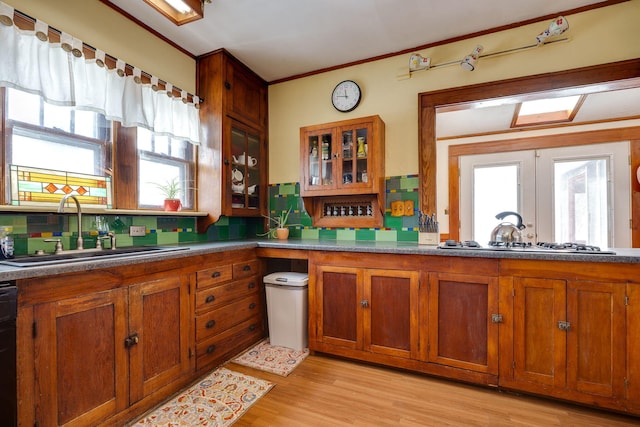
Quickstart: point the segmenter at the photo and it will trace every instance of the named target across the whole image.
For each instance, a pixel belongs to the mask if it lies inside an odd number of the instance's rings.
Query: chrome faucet
[[[83,250],[82,225],[82,212],[80,203],[76,196],[71,194],[67,194],[61,199],[58,210],[58,213],[64,213],[64,209],[65,203],[67,199],[72,198],[75,202],[77,209],[78,235],[77,242],[77,250]]]

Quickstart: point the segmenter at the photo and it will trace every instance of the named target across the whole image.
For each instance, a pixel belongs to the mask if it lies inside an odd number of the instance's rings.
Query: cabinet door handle
[[[205,302],[206,303],[210,303],[214,301],[215,300],[215,296],[214,295],[210,295],[206,297]]]
[[[251,270],[251,266],[250,265],[246,265],[244,266],[243,266],[242,270],[246,272],[246,271],[250,271]]]
[[[256,304],[255,303],[251,303],[249,306],[249,310],[250,308],[251,310],[255,308],[256,306]]]
[[[125,348],[129,348],[133,346],[134,345],[138,344],[139,340],[137,333],[135,333],[126,338],[124,344],[125,344]]]
[[[369,307],[369,301],[365,299],[363,301],[362,299],[360,303],[363,308],[365,308]]]
[[[254,286],[256,286],[254,282],[252,282],[248,284],[248,289],[252,289],[256,287]]]
[[[221,272],[217,271],[215,271],[215,272],[211,274],[211,278],[217,278],[221,276]]]
[[[503,322],[503,318],[501,314],[492,314],[491,319],[493,323],[501,323]]]
[[[210,354],[214,352],[215,352],[216,348],[216,346],[215,345],[211,345],[207,347],[206,353]]]
[[[216,323],[215,320],[209,320],[206,324],[206,328],[209,329],[214,327]]]
[[[558,321],[558,327],[560,330],[567,331],[569,330],[571,325],[570,322],[562,321]]]

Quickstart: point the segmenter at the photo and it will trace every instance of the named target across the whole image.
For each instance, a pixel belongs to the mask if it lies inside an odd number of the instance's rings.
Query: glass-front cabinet
[[[230,144],[229,157],[225,159],[225,164],[228,174],[225,178],[226,188],[226,198],[233,214],[238,215],[258,216],[262,214],[260,210],[266,197],[264,185],[260,186],[265,169],[265,156],[261,134],[249,127],[233,122],[230,127],[229,136]]]
[[[384,196],[384,122],[377,116],[361,118],[301,128],[301,195],[305,200],[305,206],[314,220],[314,225],[333,226],[379,226],[382,219],[381,210],[385,204],[381,202]],[[338,200],[334,196],[340,196]]]

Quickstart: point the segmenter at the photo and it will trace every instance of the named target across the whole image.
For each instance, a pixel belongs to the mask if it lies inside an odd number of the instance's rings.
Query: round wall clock
[[[332,104],[339,112],[349,112],[355,109],[359,104],[361,97],[361,91],[359,86],[352,80],[346,80],[339,83],[334,89],[332,93]]]

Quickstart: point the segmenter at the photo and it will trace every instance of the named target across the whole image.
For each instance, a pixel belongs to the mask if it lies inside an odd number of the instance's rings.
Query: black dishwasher
[[[16,364],[16,326],[17,304],[17,288],[14,283],[6,282],[0,283],[0,367],[4,371],[0,378],[0,404],[1,424],[4,426],[17,426],[17,397]]]

